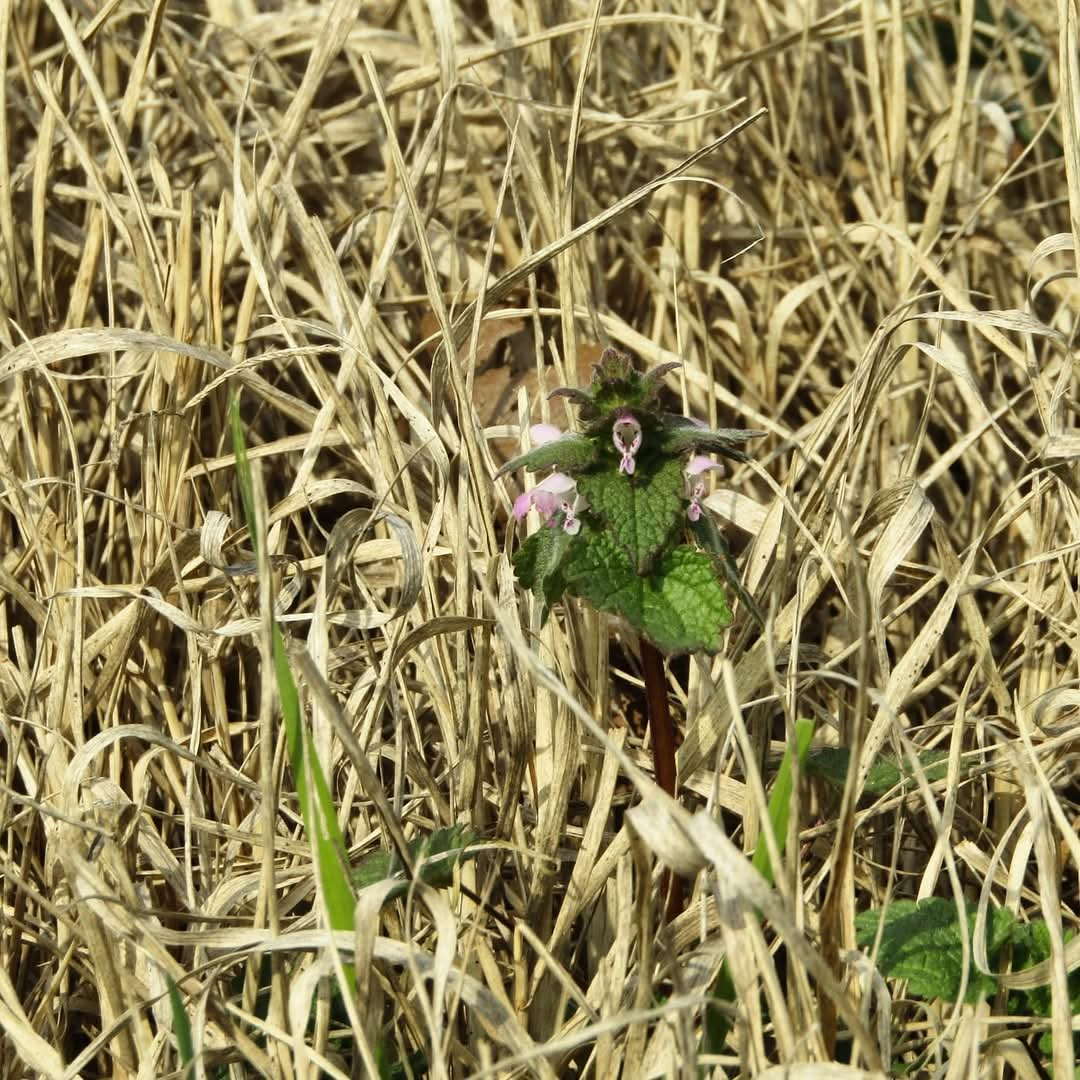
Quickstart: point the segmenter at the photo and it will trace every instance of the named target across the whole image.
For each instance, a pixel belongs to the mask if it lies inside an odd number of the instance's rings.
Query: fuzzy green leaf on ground
[[[436,888],[446,888],[453,884],[453,868],[466,854],[465,850],[475,839],[475,835],[461,824],[437,830],[429,836],[415,838],[408,844],[420,880]],[[358,889],[383,881],[400,878],[400,884],[389,892],[386,902],[407,892],[409,883],[396,852],[380,851],[367,855],[352,872],[353,881]]]
[[[1015,924],[1013,933],[1012,967],[1014,971],[1021,971],[1049,959],[1052,954],[1049,930],[1044,920],[1038,919],[1028,923]],[[1008,996],[1008,1012],[1013,1015],[1030,1015],[1048,1017],[1052,1015],[1053,1003],[1051,987],[1047,984],[1026,990],[1014,990]],[[1067,983],[1070,1011],[1073,1016],[1080,1016],[1080,968],[1068,973]],[[1052,1054],[1052,1039],[1050,1031],[1040,1036],[1039,1047],[1047,1056]],[[1073,1037],[1075,1055],[1080,1062],[1080,1032],[1076,1032]],[[1066,945],[1075,935],[1067,930],[1064,935]]]
[[[807,757],[806,767],[809,774],[824,780],[841,790],[844,786],[850,764],[850,750],[846,747],[819,747],[812,750]],[[914,772],[908,762],[898,763],[895,755],[883,753],[873,763],[868,774],[864,789],[865,793],[877,796],[887,793],[899,785],[902,780],[911,785],[915,784]],[[928,781],[932,783],[945,777],[948,769],[948,752],[939,750],[930,750],[919,753],[919,761]]]
[[[910,900],[896,900],[885,909],[873,909],[856,915],[856,933],[858,944],[865,948],[872,948],[881,918],[885,921],[877,961],[880,971],[888,977],[908,980],[909,994],[928,1000],[957,1001],[960,993],[963,962],[963,941],[955,904],[952,899],[933,897],[918,903]],[[1000,949],[1011,940],[1014,926],[1013,915],[1006,909],[992,907],[987,926],[987,953],[991,966],[995,966]],[[964,1001],[971,1003],[994,992],[998,986],[995,978],[982,974],[971,964]],[[970,903],[967,907],[967,940],[971,942],[977,909]]]

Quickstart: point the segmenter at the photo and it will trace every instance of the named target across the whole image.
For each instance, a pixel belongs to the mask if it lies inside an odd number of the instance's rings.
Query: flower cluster
[[[536,509],[547,526],[554,527],[558,524],[557,517],[562,514],[562,528],[568,535],[576,535],[581,526],[577,513],[583,503],[577,493],[575,481],[565,473],[556,471],[552,473],[542,482],[519,496],[514,502],[513,511],[515,519],[521,521],[531,509]],[[563,433],[557,428],[548,424],[538,424],[530,427],[530,437],[534,446],[540,446],[561,438]]]
[[[575,480],[564,472],[554,471],[538,484],[517,497],[512,508],[515,519],[521,521],[532,508],[538,512],[546,525],[553,527],[559,524],[558,515],[563,514],[561,526],[569,535],[575,535],[580,529],[579,511],[588,507],[578,492]],[[620,456],[618,471],[630,476],[634,473],[636,456],[642,445],[642,428],[631,412],[625,410],[617,415],[612,426],[612,441]],[[722,469],[723,465],[705,454],[691,454],[685,466],[689,502],[686,512],[691,523],[700,521],[703,512],[702,501],[705,495],[705,484],[701,477],[705,472]],[[536,424],[529,428],[532,446],[540,446],[562,438],[564,433],[552,424]]]
[[[581,432],[563,432],[548,423],[530,427],[531,449],[502,468],[501,474],[521,467],[543,478],[514,501],[513,513],[518,522],[534,509],[545,524],[526,539],[513,558],[517,579],[539,597],[545,617],[554,603],[568,593],[619,615],[664,650],[719,649],[720,631],[731,619],[723,577],[729,564],[718,529],[703,513],[707,473],[722,467],[712,454],[745,460],[739,444],[759,433],[735,429],[714,430],[692,419],[667,412],[660,405],[662,378],[671,365],[640,374],[626,355],[607,349],[588,388],[555,391],[580,409]]]

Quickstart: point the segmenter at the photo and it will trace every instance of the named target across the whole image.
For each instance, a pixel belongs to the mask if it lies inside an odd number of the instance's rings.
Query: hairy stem
[[[654,645],[641,637],[641,655],[656,780],[659,786],[673,798],[676,794],[675,730],[670,711],[663,658]],[[666,896],[666,916],[669,922],[684,910],[684,894],[682,878],[666,869],[662,878],[662,895]]]

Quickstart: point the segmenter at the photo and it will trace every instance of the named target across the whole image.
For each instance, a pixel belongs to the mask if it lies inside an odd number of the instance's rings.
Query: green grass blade
[[[332,928],[338,930],[351,930],[353,926],[354,897],[346,870],[345,847],[328,781],[315,752],[312,735],[302,722],[298,695],[281,634],[276,625],[273,629],[274,658],[287,746],[305,827],[312,845],[317,847],[319,872]]]
[[[236,459],[236,475],[241,497],[242,505],[251,543],[258,559],[259,545],[261,541],[255,526],[255,506],[253,480],[240,411],[238,397],[234,396],[231,402],[230,409],[233,448]]]
[[[704,1030],[702,1040],[702,1051],[707,1054],[721,1054],[731,1028],[731,1018],[724,1007],[735,1001],[735,988],[727,959],[725,958],[709,993],[704,1018]],[[718,1007],[712,1006],[713,1001]]]
[[[173,1027],[178,1046],[179,1055],[185,1077],[193,1075],[193,1070],[195,1054],[190,1022],[180,991],[176,983],[170,975],[166,975],[167,985],[173,1020]]]
[[[786,750],[771,791],[768,806],[768,815],[779,855],[784,854],[791,811],[794,779],[790,745]],[[729,1016],[719,1008],[706,1008],[702,1050],[706,1053],[719,1054],[723,1050],[731,1025]],[[735,1001],[735,988],[728,963],[725,959],[710,991],[709,997],[718,1002],[728,1003]],[[801,768],[805,763],[815,724],[813,719],[802,719],[795,723],[795,749]],[[774,876],[765,836],[761,835],[758,839],[752,862],[756,869],[772,884]]]
[[[305,830],[316,853],[318,870],[332,929],[353,930],[354,898],[346,868],[345,844],[339,825],[329,784],[316,754],[311,734],[302,721],[299,698],[281,633],[276,624],[272,627],[274,664],[287,746]],[[232,433],[238,483],[251,542],[257,554],[262,540],[256,528],[254,486],[237,398],[233,398],[231,409]]]
[[[769,821],[780,855],[784,852],[793,794],[793,772],[790,745],[785,752],[770,795],[768,806]],[[801,768],[805,762],[808,749],[815,725],[813,719],[802,719],[795,723],[795,747]],[[753,865],[770,884],[774,883],[774,871],[772,866],[764,833],[758,838],[753,857]]]

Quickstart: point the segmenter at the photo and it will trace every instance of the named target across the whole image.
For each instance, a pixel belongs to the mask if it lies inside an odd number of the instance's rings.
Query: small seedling
[[[969,963],[966,983],[963,974],[966,936],[969,956],[976,923],[976,907],[972,904],[965,905],[966,925],[961,925],[956,904],[951,899],[932,897],[921,901],[895,900],[885,909],[870,909],[856,915],[856,935],[859,946],[873,948],[880,932],[876,964],[885,977],[907,980],[907,996],[928,1001],[973,1003],[996,993],[1000,984],[996,975],[980,973]],[[1043,919],[1020,923],[1009,910],[990,905],[986,926],[986,953],[990,972],[1000,970],[1008,948],[1013,971],[1021,971],[1051,957],[1050,934]],[[1007,993],[1006,1009],[1010,1016],[1051,1017],[1053,996],[1047,984]],[[1080,971],[1072,971],[1068,978],[1068,995],[1073,1016],[1080,1013]],[[1038,1040],[1038,1049],[1049,1058],[1053,1050],[1050,1032],[1044,1032]],[[1080,1055],[1080,1036],[1074,1036],[1074,1050]]]

